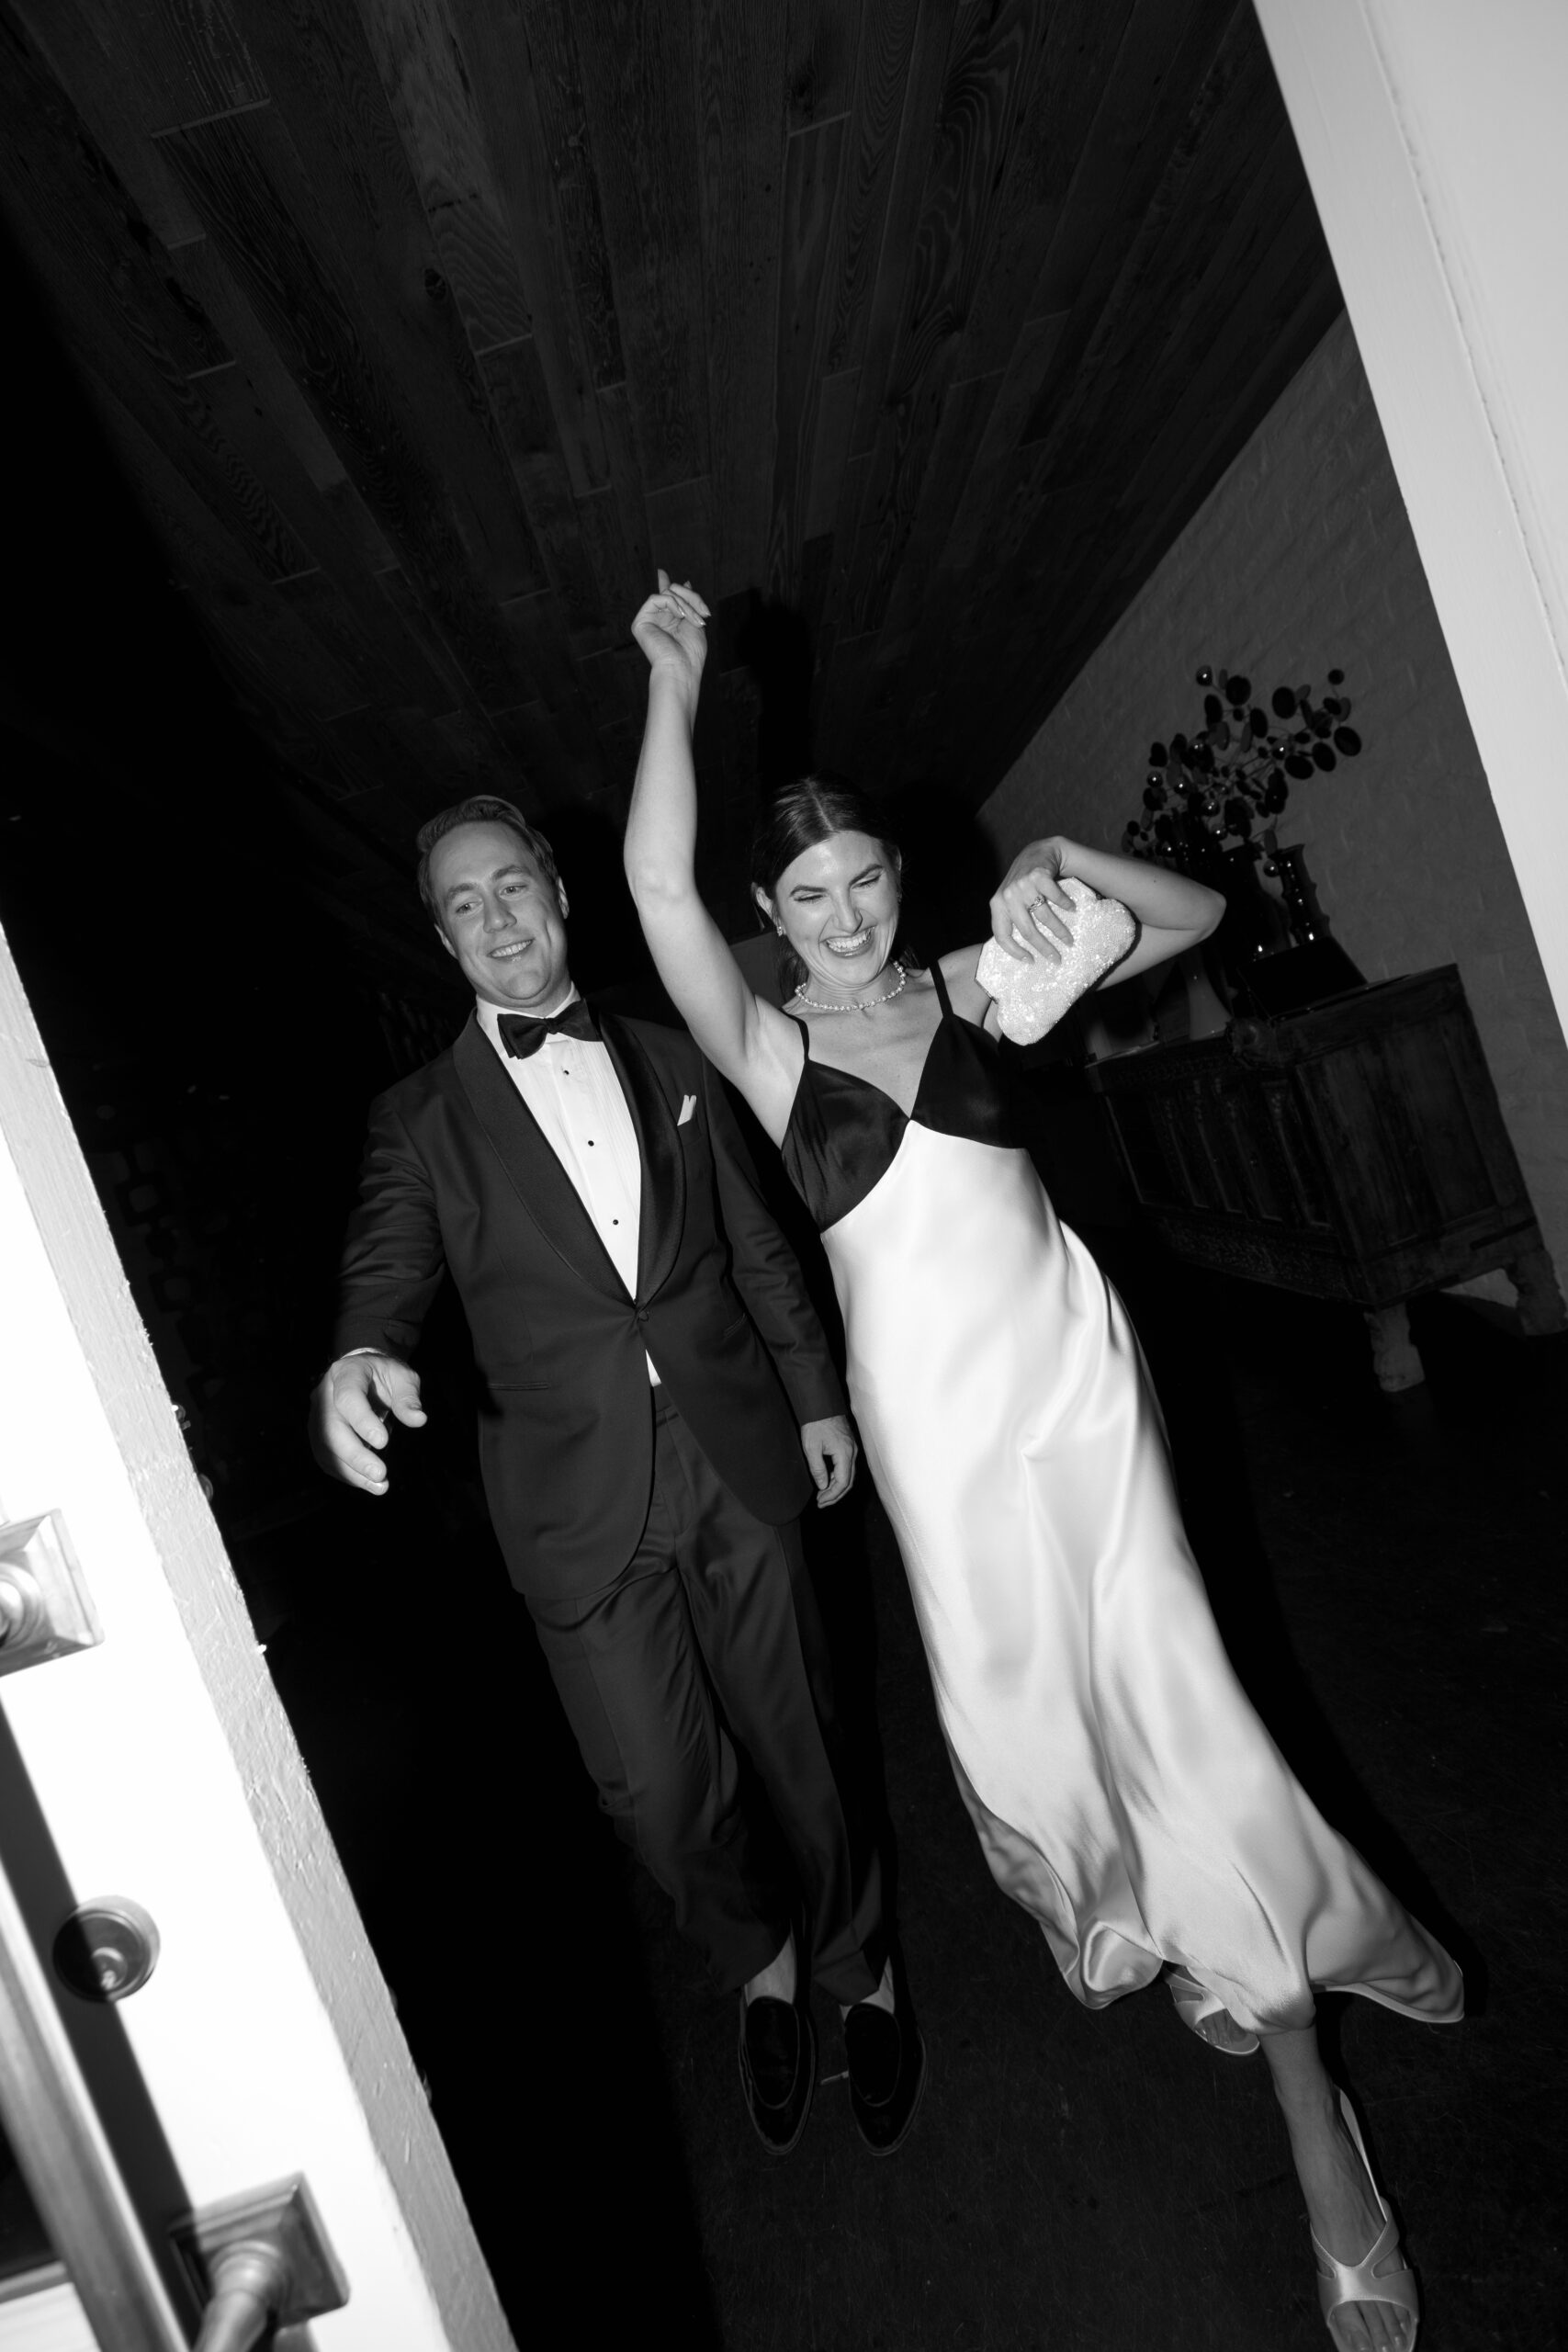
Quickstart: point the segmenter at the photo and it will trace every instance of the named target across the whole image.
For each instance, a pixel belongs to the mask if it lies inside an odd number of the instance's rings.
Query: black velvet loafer
[[[843,2020],[852,2115],[863,2142],[874,2154],[887,2156],[901,2147],[912,2129],[925,2087],[927,2070],[925,2045],[918,2029],[903,2016],[863,2002],[851,2007]]]
[[[742,1995],[739,2041],[739,2072],[748,2111],[760,2140],[772,2154],[783,2157],[792,2153],[801,2139],[810,2110],[817,2077],[817,2043],[811,2018],[803,2006],[761,1995],[748,2003]]]

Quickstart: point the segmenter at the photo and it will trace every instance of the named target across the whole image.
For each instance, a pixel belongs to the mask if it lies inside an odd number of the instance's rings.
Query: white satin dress
[[[942,1011],[910,1117],[876,1087],[807,1056],[782,1153],[823,1236],[847,1334],[849,1387],[867,1458],[906,1565],[955,1777],[997,1883],[1037,1918],[1069,1989],[1092,2007],[1149,1983],[1167,1961],[1182,1964],[1240,2024],[1262,2031],[1308,2024],[1316,1986],[1350,1990],[1430,2023],[1462,2015],[1461,1971],[1324,1819],[1293,1776],[1241,1690],[1222,1645],[1178,1510],[1158,1409],[1126,1311],[1085,1247],[1057,1219],[1010,1118],[1007,1083],[991,1040],[953,1013],[937,972]]]

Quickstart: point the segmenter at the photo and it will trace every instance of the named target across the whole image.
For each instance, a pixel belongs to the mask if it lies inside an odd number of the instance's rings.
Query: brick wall
[[[979,814],[998,855],[1036,831],[1055,831],[1113,849],[1139,806],[1150,740],[1202,724],[1195,672],[1204,661],[1248,673],[1256,689],[1310,682],[1318,694],[1332,665],[1344,669],[1363,755],[1293,787],[1279,838],[1306,845],[1309,869],[1336,934],[1370,980],[1454,961],[1460,967],[1514,1141],[1559,1275],[1568,1277],[1568,1055],[1348,321],[1340,318]],[[1510,1297],[1500,1274],[1476,1286]]]

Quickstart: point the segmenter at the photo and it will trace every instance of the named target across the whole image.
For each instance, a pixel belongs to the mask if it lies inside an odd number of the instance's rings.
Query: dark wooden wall
[[[250,724],[317,808],[337,900],[372,922],[400,888],[377,842],[401,854],[422,815],[468,789],[502,789],[539,812],[570,804],[613,842],[640,731],[641,663],[626,628],[659,562],[699,582],[718,610],[701,752],[713,871],[738,876],[759,779],[815,755],[877,785],[937,784],[973,802],[997,781],[1334,316],[1339,297],[1249,0],[0,0],[0,205],[122,467]]]

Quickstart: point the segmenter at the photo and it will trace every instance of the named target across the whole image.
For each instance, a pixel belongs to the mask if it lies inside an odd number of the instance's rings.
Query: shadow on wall
[[[887,829],[903,852],[906,906],[904,935],[925,958],[986,935],[989,926],[987,901],[998,874],[994,854],[971,806],[946,781],[936,777],[916,779],[886,797]],[[756,817],[779,789],[813,770],[815,752],[812,702],[813,648],[809,626],[802,612],[753,594],[730,641],[719,626],[713,657],[720,665],[732,659],[747,670],[757,698]]]
[[[539,819],[539,827],[550,842],[570,904],[569,931],[572,977],[585,992],[635,987],[652,978],[652,969],[623,871],[620,818],[603,809],[578,803],[551,808]],[[466,1000],[467,989],[458,989],[458,1000]]]
[[[905,935],[927,961],[958,946],[983,941],[990,933],[989,899],[1002,870],[973,808],[953,787],[939,781],[913,782],[895,793],[889,800],[889,824],[904,854]]]

